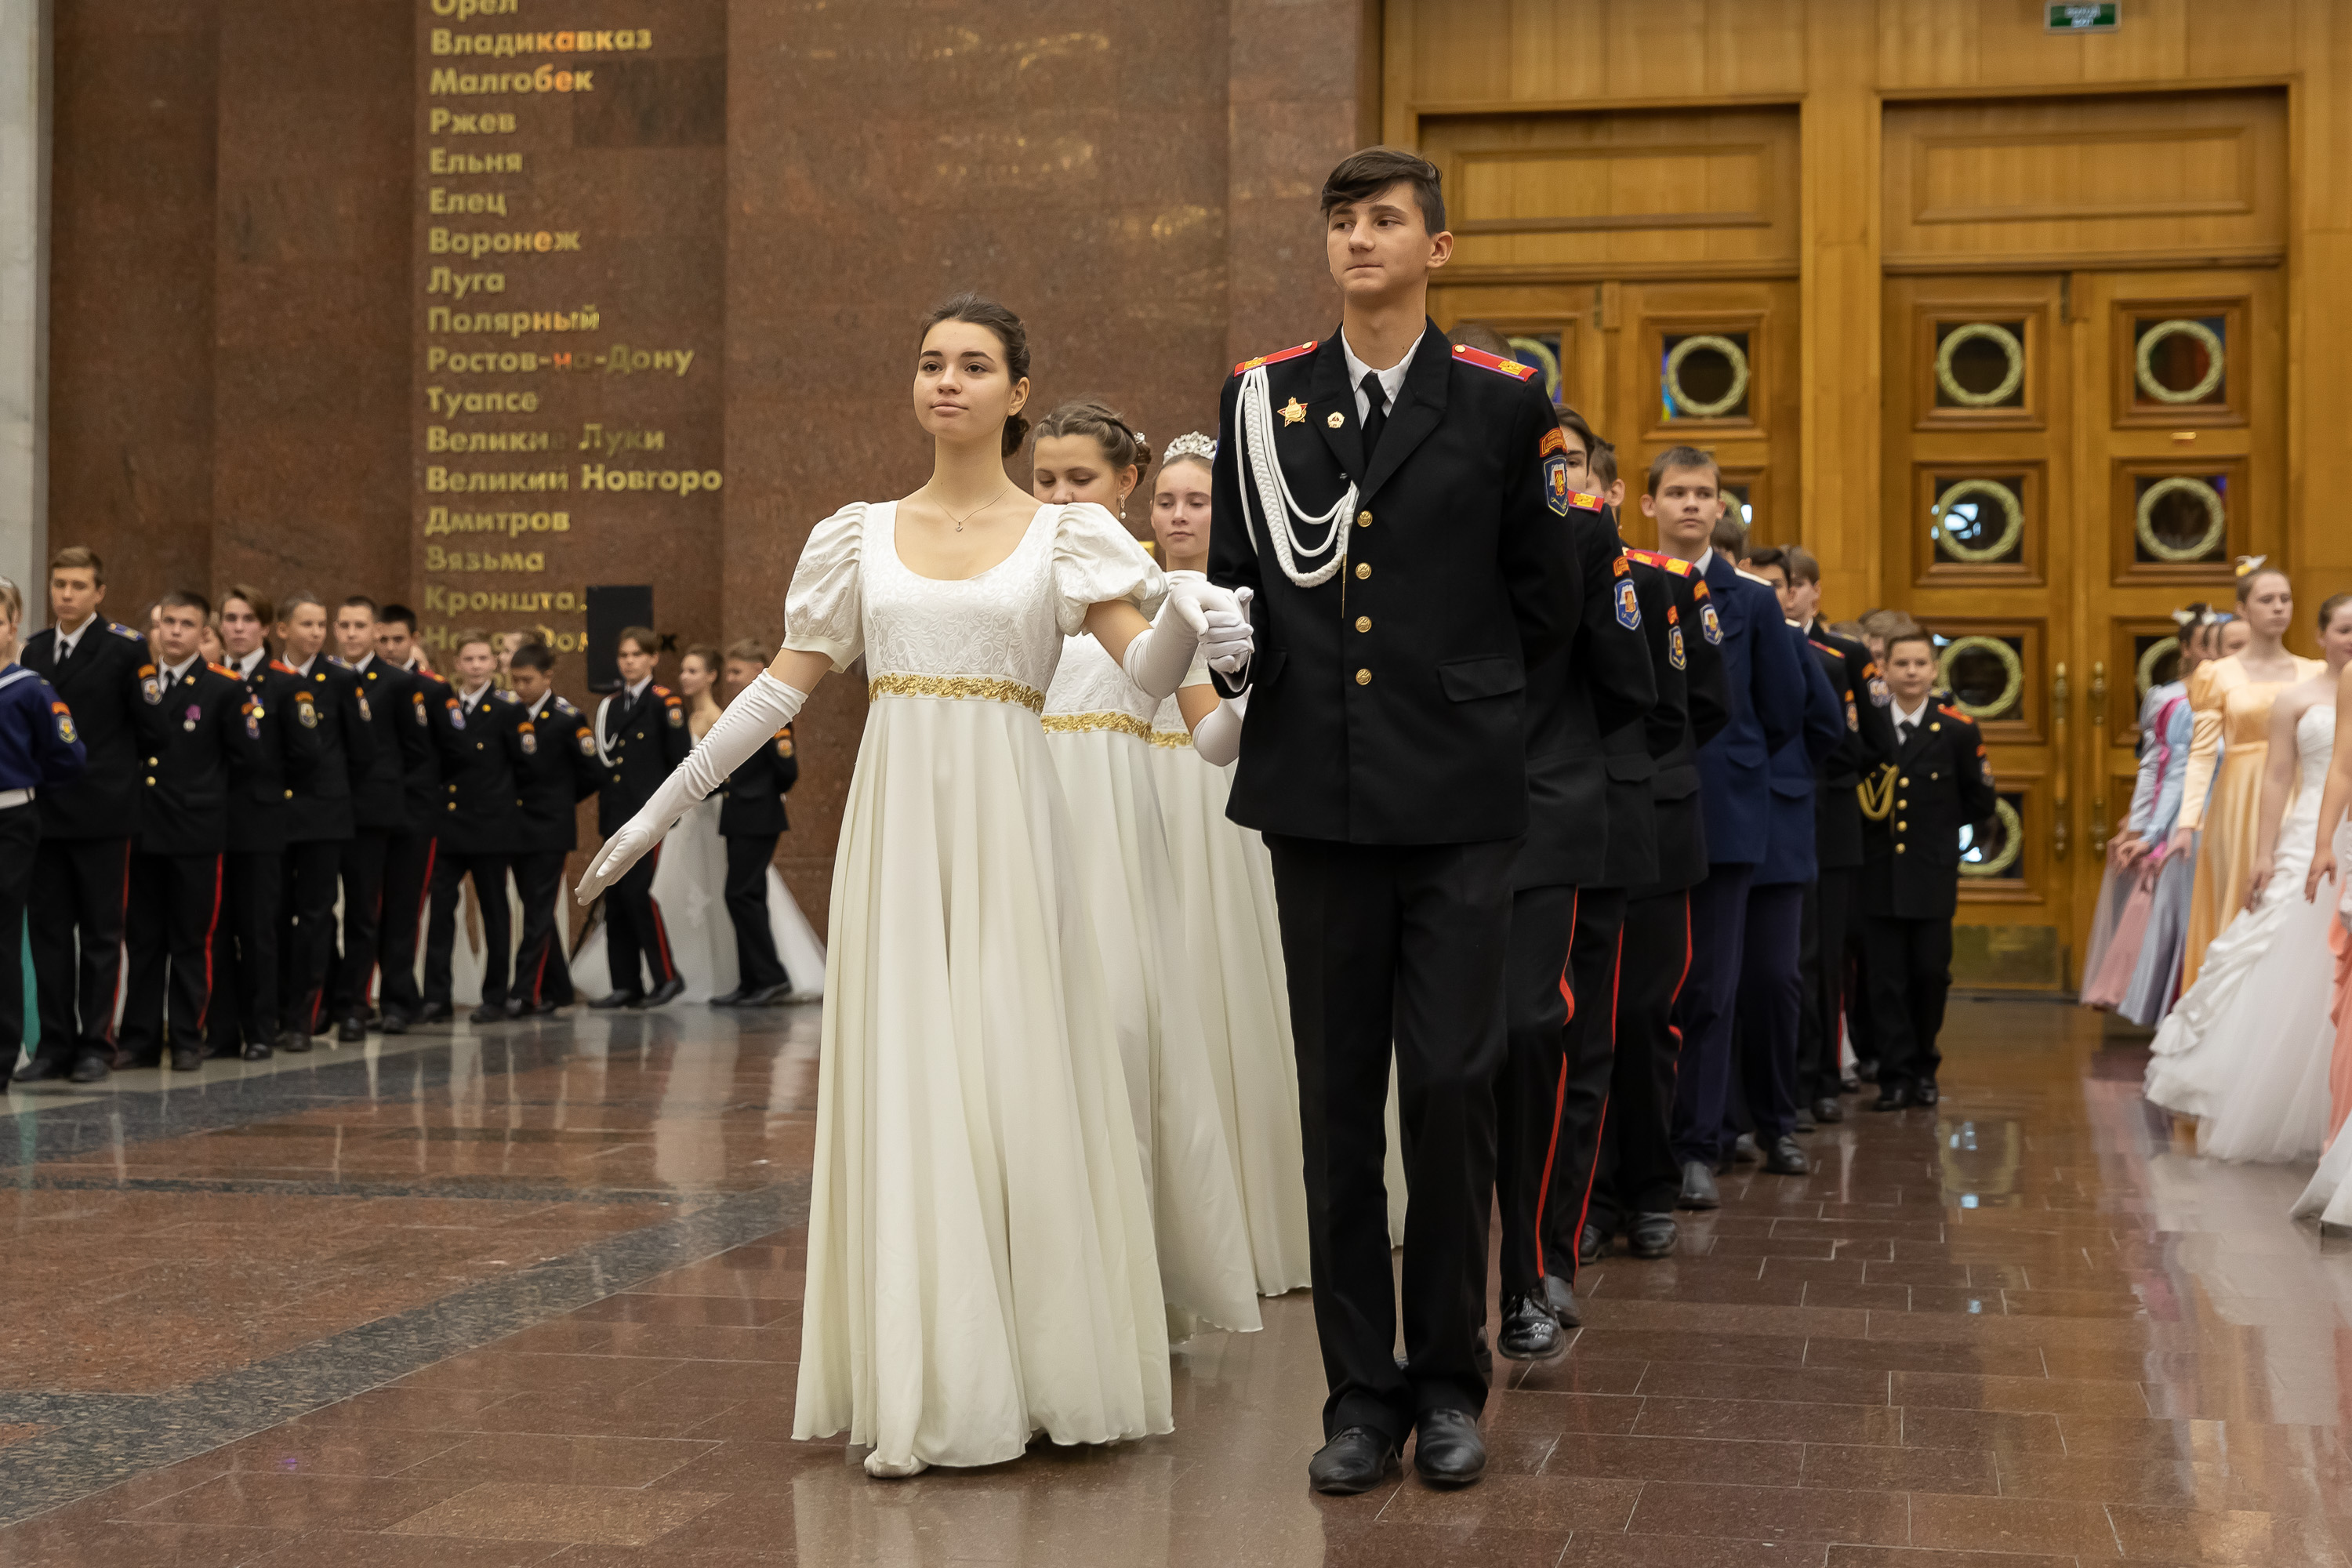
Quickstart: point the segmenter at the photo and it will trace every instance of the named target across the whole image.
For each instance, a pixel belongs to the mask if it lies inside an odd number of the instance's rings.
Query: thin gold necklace
[[[987,500],[965,514],[964,518],[959,519],[946,509],[943,502],[934,502],[940,505],[943,515],[948,515],[954,523],[956,531],[964,531],[964,523],[970,517],[977,515],[978,511],[992,505],[1013,488],[1009,482],[997,492],[990,497]]]

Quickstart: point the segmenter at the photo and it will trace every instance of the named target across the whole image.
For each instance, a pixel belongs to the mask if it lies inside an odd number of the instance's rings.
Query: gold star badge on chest
[[[1280,411],[1285,426],[1303,423],[1306,417],[1307,411],[1303,405],[1294,396]]]

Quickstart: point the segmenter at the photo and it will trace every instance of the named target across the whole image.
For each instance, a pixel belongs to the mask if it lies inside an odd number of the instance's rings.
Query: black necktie
[[[1368,371],[1362,379],[1360,389],[1367,401],[1367,413],[1362,425],[1363,447],[1368,460],[1376,447],[1386,422],[1387,413],[1385,395],[1379,373]]]
[[[1902,743],[1907,743],[1916,731],[1917,726],[1916,721],[1905,720],[1899,723],[1899,739]]]

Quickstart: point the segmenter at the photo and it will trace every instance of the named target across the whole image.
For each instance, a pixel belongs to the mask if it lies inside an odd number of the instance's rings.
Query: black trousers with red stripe
[[[376,961],[381,972],[381,1005],[413,1019],[421,1009],[422,1000],[416,976],[416,952],[437,850],[436,837],[427,832],[404,831],[390,834],[386,843]],[[366,999],[363,990],[358,994],[358,1005],[364,1007]]]
[[[511,908],[507,890],[508,855],[453,851],[445,843],[437,851],[432,884],[425,977],[425,1000],[435,1004],[451,1005],[453,994],[453,953],[461,882],[469,875],[473,879],[483,944],[480,1003],[502,1006],[507,999],[511,949]]]
[[[1623,961],[1619,972],[1616,1047],[1612,1070],[1609,1110],[1602,1131],[1599,1166],[1585,1219],[1613,1237],[1634,1215],[1672,1213],[1679,1193],[1680,1171],[1672,1146],[1672,1121],[1682,1041],[1672,1019],[1690,970],[1691,942],[1688,893],[1678,892],[1631,900],[1626,906],[1622,933]]]
[[[667,984],[677,973],[658,905],[650,893],[661,850],[659,846],[641,858],[604,893],[607,923],[606,942],[611,984],[617,993],[642,992]],[[649,971],[652,985],[641,984],[640,974]]]
[[[34,912],[27,924],[35,972],[39,1029],[37,1055],[68,1062],[83,1054],[111,1055],[115,1039],[115,1008],[121,972],[131,844],[128,837],[88,839],[44,837],[35,853],[27,908]]]
[[[1504,1298],[1537,1292],[1546,1272],[1567,1277],[1574,1262],[1547,1257],[1542,1220],[1558,1148],[1570,1037],[1588,992],[1572,984],[1571,956],[1580,896],[1572,885],[1519,889],[1513,897],[1505,982],[1507,1056],[1495,1087],[1496,1142],[1496,1186],[1500,1230],[1500,1279]]]
[[[283,922],[278,959],[280,1029],[312,1033],[322,1032],[329,1021],[325,1007],[325,988],[334,955],[334,907],[343,840],[312,840],[288,844],[285,852],[281,912]]]
[[[207,1043],[216,1054],[233,1053],[243,1044],[272,1045],[277,1037],[279,1019],[278,949],[282,870],[280,851],[230,851],[223,860],[223,906],[213,940],[215,1004],[208,1018]]]
[[[549,1001],[562,1005],[573,1000],[569,967],[558,936],[562,883],[568,850],[530,850],[513,858],[512,872],[524,916],[517,954],[514,994],[526,1004],[536,1005]]]
[[[212,944],[222,902],[223,856],[134,853],[130,863],[128,920],[128,981],[117,1056],[120,1064],[152,1064],[159,1059],[167,1039],[173,1049],[203,1049],[213,990]]]
[[[390,835],[386,828],[362,826],[340,848],[339,871],[342,892],[341,946],[334,962],[328,999],[330,1014],[338,1020],[367,1014],[369,981],[375,967],[380,947],[379,925],[383,907],[383,892]]]
[[[1549,1272],[1574,1280],[1579,1237],[1590,1206],[1601,1143],[1614,1104],[1621,985],[1628,900],[1623,889],[1586,889],[1579,898],[1570,973],[1579,1005],[1568,1029],[1553,1161],[1539,1224]]]

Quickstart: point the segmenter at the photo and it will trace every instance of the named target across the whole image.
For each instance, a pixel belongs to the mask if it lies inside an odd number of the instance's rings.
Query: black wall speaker
[[[589,690],[604,694],[620,689],[624,684],[617,668],[615,656],[620,632],[632,626],[652,626],[654,616],[654,591],[650,585],[591,585],[586,588],[586,636],[585,666]]]

